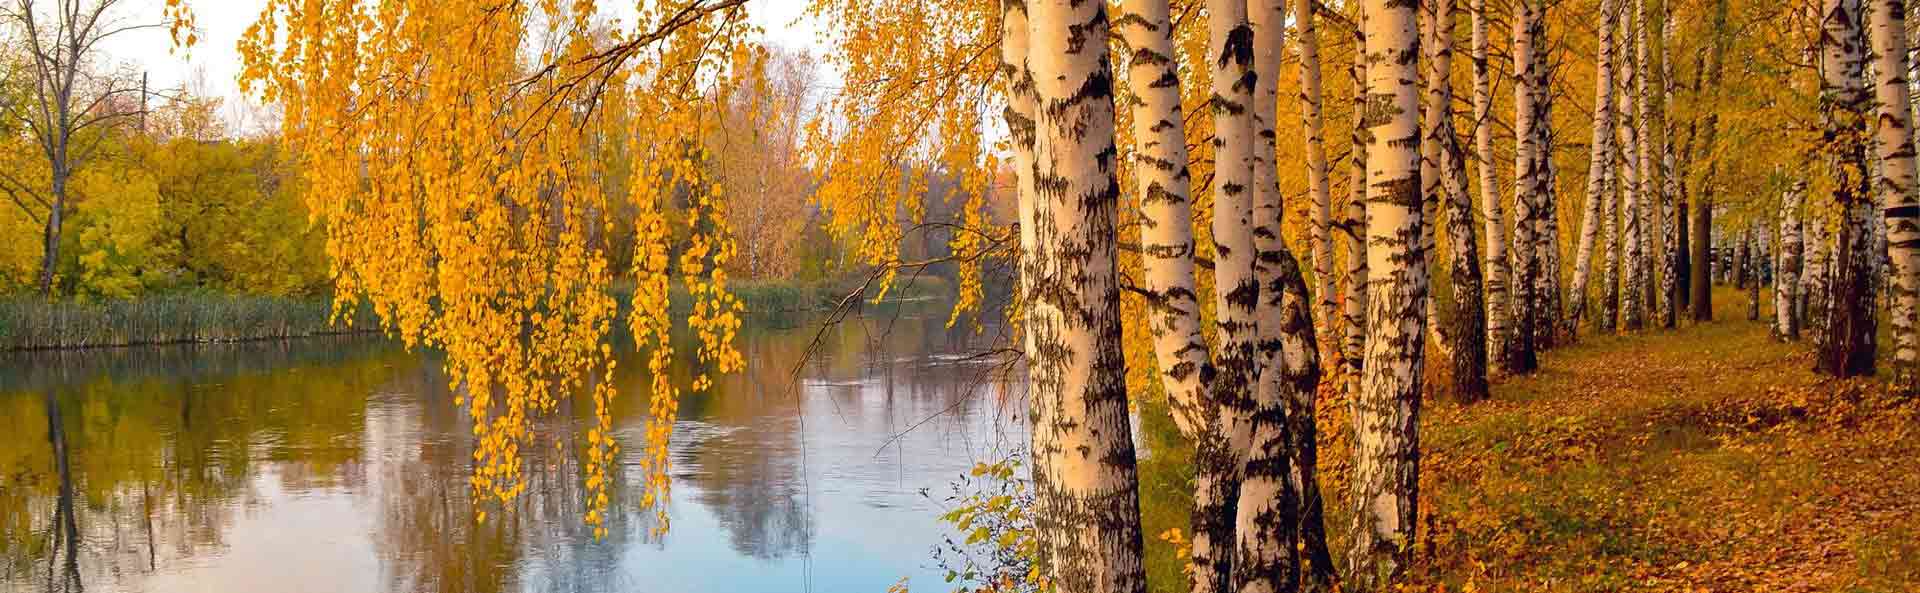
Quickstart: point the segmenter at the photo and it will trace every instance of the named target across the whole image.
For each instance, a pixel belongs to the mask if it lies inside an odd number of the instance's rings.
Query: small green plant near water
[[[977,464],[968,472],[949,485],[951,492],[939,502],[948,508],[939,518],[952,527],[954,534],[946,537],[934,550],[934,565],[945,572],[945,579],[955,593],[1044,593],[1052,590],[1040,561],[1032,514],[1034,499],[1029,475],[1024,466],[1025,453],[1017,450],[994,462]],[[921,495],[933,498],[925,489]]]
[[[324,297],[300,298],[214,294],[184,294],[127,300],[49,302],[30,297],[0,300],[0,350],[25,350],[104,347],[150,344],[224,342],[265,339],[279,339],[377,330],[371,315],[364,311],[352,311],[354,324],[333,322],[331,302]]]

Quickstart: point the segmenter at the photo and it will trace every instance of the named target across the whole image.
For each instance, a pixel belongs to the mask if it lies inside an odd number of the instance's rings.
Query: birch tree
[[[1862,244],[1871,242],[1864,209],[1873,202],[1867,182],[1868,119],[1871,107],[1865,83],[1866,58],[1862,0],[1824,0],[1821,21],[1821,114],[1825,129],[1822,148],[1832,170],[1833,183],[1830,197],[1841,217],[1835,229],[1833,276],[1829,279],[1832,298],[1827,302],[1825,324],[1816,359],[1816,369],[1825,374],[1844,377],[1871,374],[1874,368],[1874,324],[1871,291],[1871,260]]]
[[[1259,368],[1257,355],[1259,287],[1254,269],[1256,256],[1253,233],[1253,166],[1255,131],[1253,116],[1253,37],[1246,0],[1208,0],[1209,60],[1212,69],[1210,107],[1214,122],[1212,144],[1215,156],[1212,229],[1215,255],[1216,366],[1219,371],[1211,388],[1216,402],[1223,410],[1227,438],[1197,443],[1191,577],[1195,593],[1232,590],[1232,555],[1242,452],[1249,446]]]
[[[1351,149],[1349,182],[1350,194],[1346,208],[1343,235],[1344,256],[1348,264],[1346,272],[1346,293],[1342,311],[1344,332],[1342,350],[1346,393],[1350,403],[1358,397],[1361,373],[1365,365],[1365,342],[1367,333],[1368,247],[1365,237],[1369,219],[1366,204],[1368,131],[1360,117],[1356,116],[1351,134]],[[1353,90],[1352,113],[1365,114],[1368,86],[1366,61],[1362,51],[1356,51],[1349,69]],[[1364,46],[1366,32],[1356,28],[1356,47]]]
[[[1515,134],[1516,138],[1514,204],[1514,329],[1515,334],[1509,343],[1509,350],[1503,361],[1506,371],[1515,374],[1531,373],[1538,365],[1534,346],[1536,335],[1542,258],[1537,250],[1538,242],[1540,201],[1544,196],[1547,171],[1538,155],[1544,148],[1538,128],[1546,124],[1540,117],[1542,113],[1537,104],[1540,94],[1535,87],[1545,82],[1544,69],[1534,48],[1544,33],[1543,9],[1535,1],[1523,0],[1516,5],[1517,13],[1512,22],[1515,83]]]
[[[1359,395],[1354,402],[1353,532],[1348,584],[1358,591],[1387,590],[1403,576],[1411,563],[1416,525],[1419,466],[1419,418],[1424,345],[1423,314],[1426,269],[1418,246],[1421,235],[1419,95],[1416,88],[1418,43],[1414,3],[1397,0],[1365,0],[1366,21],[1367,104],[1361,120],[1368,133],[1366,208],[1369,276],[1366,354]]]
[[[1639,92],[1643,87],[1638,49],[1643,43],[1639,19],[1643,0],[1636,0],[1635,10],[1625,15],[1624,26],[1627,38],[1633,42],[1636,51],[1627,55],[1622,71],[1619,107],[1623,120],[1618,132],[1622,157],[1620,172],[1623,199],[1620,206],[1622,262],[1621,313],[1622,330],[1631,331],[1643,330],[1647,311],[1643,298],[1646,267],[1642,209],[1645,185],[1643,179],[1644,150],[1640,141],[1640,131],[1645,125],[1643,114],[1637,107]]]
[[[1878,114],[1876,135],[1881,171],[1879,193],[1882,203],[1886,256],[1889,264],[1887,277],[1892,345],[1890,383],[1903,393],[1920,392],[1920,316],[1920,263],[1920,200],[1916,200],[1916,162],[1906,37],[1905,1],[1899,0],[1875,0],[1879,6],[1871,12],[1871,42],[1875,58],[1876,88]]]
[[[1502,201],[1493,165],[1493,149],[1491,72],[1488,56],[1490,42],[1486,0],[1470,0],[1472,37],[1471,44],[1473,76],[1474,142],[1486,233],[1485,299],[1487,346],[1494,363],[1509,369],[1508,357],[1512,349],[1512,333],[1509,322],[1511,312],[1509,295],[1512,276],[1508,258]]]
[[[1801,212],[1806,193],[1806,183],[1800,180],[1782,194],[1779,228],[1780,246],[1778,258],[1779,266],[1774,275],[1775,297],[1775,322],[1774,335],[1784,341],[1795,341],[1799,339],[1801,320],[1798,304],[1800,300],[1800,279],[1803,246]]]
[[[1588,281],[1591,271],[1594,246],[1601,227],[1603,204],[1611,195],[1613,140],[1613,68],[1614,34],[1617,27],[1619,0],[1601,0],[1597,36],[1593,125],[1587,191],[1582,212],[1581,233],[1577,249],[1571,297],[1573,301],[1570,314],[1576,326],[1587,314]]]
[[[1043,0],[1030,5],[1028,60],[1035,93],[1034,193],[1029,196],[1034,223],[1034,248],[1021,263],[1031,276],[1026,326],[1035,347],[1028,351],[1037,536],[1057,590],[1124,593],[1145,591],[1136,471],[1122,351],[1115,234],[1118,194],[1105,3]]]
[[[1309,241],[1315,282],[1316,313],[1323,327],[1332,335],[1334,320],[1338,318],[1338,307],[1335,295],[1334,257],[1331,236],[1332,221],[1329,176],[1330,170],[1325,147],[1325,126],[1320,49],[1317,27],[1316,0],[1296,0],[1295,19],[1297,30],[1295,36],[1299,57],[1300,99],[1306,143],[1305,149],[1308,192],[1312,200]]]
[[[1433,200],[1443,202],[1447,213],[1453,310],[1449,314],[1450,327],[1440,335],[1450,342],[1447,351],[1451,372],[1453,396],[1464,402],[1478,401],[1488,396],[1485,312],[1478,248],[1473,225],[1473,204],[1468,189],[1464,156],[1453,124],[1451,70],[1453,47],[1454,0],[1431,0],[1422,4],[1431,10],[1422,25],[1426,89],[1423,110],[1423,161],[1431,154],[1433,180],[1423,179],[1424,192],[1441,194]],[[1428,311],[1429,320],[1439,318],[1436,311]],[[1429,168],[1423,164],[1423,176]]]
[[[1255,135],[1252,157],[1253,239],[1256,254],[1255,274],[1259,287],[1257,315],[1259,372],[1236,520],[1234,573],[1239,592],[1272,593],[1297,590],[1299,582],[1299,499],[1304,477],[1295,464],[1305,460],[1297,454],[1295,431],[1310,426],[1288,421],[1304,413],[1299,404],[1311,405],[1319,381],[1318,352],[1312,324],[1310,298],[1296,258],[1280,236],[1285,212],[1276,166],[1276,127],[1282,54],[1285,47],[1286,0],[1252,0],[1249,14],[1253,43],[1254,86],[1252,100]]]

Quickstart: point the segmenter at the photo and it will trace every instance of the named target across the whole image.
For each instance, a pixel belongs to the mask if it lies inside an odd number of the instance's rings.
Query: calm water
[[[0,357],[0,588],[11,590],[170,591],[881,591],[905,576],[917,590],[946,590],[929,552],[948,533],[937,520],[950,482],[974,463],[1020,447],[1021,404],[997,380],[998,364],[969,359],[991,340],[942,328],[943,314],[855,318],[826,333],[817,353],[806,355],[819,325],[749,331],[741,340],[750,370],[724,379],[713,395],[686,397],[676,424],[671,529],[656,539],[652,514],[637,509],[637,470],[624,472],[607,539],[595,541],[583,525],[577,462],[544,439],[531,455],[530,489],[513,512],[476,524],[466,484],[472,452],[469,419],[453,405],[438,358],[367,337],[264,344],[145,348]],[[616,416],[629,469],[640,450],[645,413],[644,375],[624,374]],[[591,410],[577,405],[544,423],[541,435],[584,435]],[[67,506],[72,507],[73,551],[52,542]],[[618,368],[644,368],[634,359]]]

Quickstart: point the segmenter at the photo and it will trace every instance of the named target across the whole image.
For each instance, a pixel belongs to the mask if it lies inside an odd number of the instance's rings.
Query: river
[[[1024,405],[1000,379],[1000,360],[972,356],[991,346],[994,331],[946,330],[943,307],[872,312],[821,330],[820,320],[793,322],[789,328],[748,328],[739,341],[748,370],[721,379],[712,393],[685,395],[674,430],[669,530],[656,537],[653,513],[638,509],[637,461],[648,408],[642,359],[622,360],[615,420],[623,452],[606,539],[596,540],[584,523],[578,456],[556,449],[556,436],[581,441],[592,418],[590,403],[576,403],[540,423],[540,439],[529,451],[528,494],[479,523],[467,487],[472,448],[470,419],[454,405],[439,358],[373,337],[0,355],[0,588],[19,591],[66,590],[149,592],[620,591],[699,592],[815,591],[880,593],[905,577],[914,590],[947,590],[930,551],[951,533],[938,519],[953,481],[978,461],[996,460],[1023,446]]]

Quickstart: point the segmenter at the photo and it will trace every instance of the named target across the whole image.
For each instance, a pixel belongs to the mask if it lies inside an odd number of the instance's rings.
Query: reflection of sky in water
[[[366,340],[321,341],[272,346],[230,346],[41,359],[0,358],[0,411],[13,434],[0,436],[0,477],[0,504],[4,504],[0,581],[9,590],[41,590],[53,570],[44,542],[54,523],[58,477],[52,470],[45,407],[58,404],[72,452],[80,537],[80,583],[94,591],[879,591],[909,575],[916,589],[944,589],[942,575],[925,566],[945,531],[937,519],[948,482],[978,462],[1016,446],[1023,407],[1004,400],[991,365],[962,358],[971,346],[944,332],[937,317],[891,324],[854,322],[826,334],[824,353],[801,365],[815,326],[742,336],[750,372],[722,379],[719,394],[685,398],[673,448],[672,530],[653,539],[651,515],[636,510],[637,487],[616,491],[611,537],[595,543],[582,525],[574,458],[533,447],[529,491],[511,516],[475,525],[465,483],[471,450],[467,419],[444,392],[445,377],[430,358]],[[625,374],[616,414],[628,482],[634,479],[644,425],[644,376]],[[545,420],[542,431],[577,435],[586,424],[578,417]],[[59,394],[54,404],[43,403],[48,388]]]

